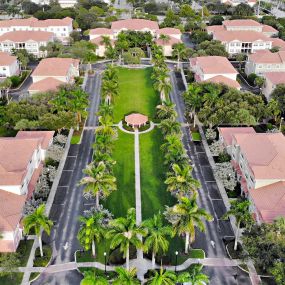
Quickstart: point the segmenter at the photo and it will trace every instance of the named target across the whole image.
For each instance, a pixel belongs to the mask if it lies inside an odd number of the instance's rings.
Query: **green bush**
[[[255,80],[257,77],[257,75],[255,73],[251,73],[247,78],[249,84],[251,85],[255,85]]]
[[[16,75],[12,76],[11,75],[10,79],[12,83],[12,87],[14,88],[19,86],[21,82],[21,77]]]
[[[52,250],[50,246],[44,245],[43,248],[43,257],[41,257],[40,253],[40,249],[39,247],[36,249],[34,263],[34,267],[45,267],[47,265],[51,258],[52,254]]]
[[[218,162],[220,163],[229,162],[231,160],[231,156],[227,153],[226,152],[222,152],[218,157]]]

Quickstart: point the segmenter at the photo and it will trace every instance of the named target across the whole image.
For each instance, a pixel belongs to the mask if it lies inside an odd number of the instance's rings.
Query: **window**
[[[260,64],[259,63],[258,68],[262,68],[263,66],[264,65]]]
[[[235,46],[235,43],[230,43],[230,46]]]

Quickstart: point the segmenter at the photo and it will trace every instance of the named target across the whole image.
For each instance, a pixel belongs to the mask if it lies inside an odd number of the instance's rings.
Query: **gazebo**
[[[148,121],[148,117],[144,115],[138,113],[135,113],[125,116],[125,120],[128,126],[132,126],[134,128],[138,128],[145,125]]]

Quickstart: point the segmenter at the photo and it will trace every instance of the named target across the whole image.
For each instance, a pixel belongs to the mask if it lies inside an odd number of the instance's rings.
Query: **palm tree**
[[[101,276],[96,276],[96,272],[90,271],[85,271],[84,274],[84,278],[81,282],[80,285],[109,285],[109,284],[108,280]]]
[[[111,221],[109,223],[111,230],[107,234],[107,238],[112,238],[110,245],[110,248],[113,249],[120,246],[120,251],[123,252],[124,256],[126,259],[126,267],[129,271],[129,254],[130,244],[138,248],[143,248],[142,241],[138,238],[138,234],[143,236],[146,235],[146,230],[141,227],[136,225],[136,214],[134,208],[130,208],[127,213],[127,217],[121,217]]]
[[[103,219],[104,217],[102,213],[103,212],[97,211],[92,214],[92,215],[87,217],[83,216],[79,217],[80,224],[80,228],[78,234],[78,239],[86,251],[87,250],[92,249],[92,254],[95,258],[96,254],[96,243],[100,242],[100,241],[102,237],[103,239],[105,230],[103,226]]]
[[[97,133],[95,137],[95,142],[93,145],[94,152],[99,151],[103,153],[107,153],[110,154],[113,148],[114,140],[114,139],[111,135],[107,134],[103,134]]]
[[[200,94],[202,90],[200,86],[192,84],[191,84],[187,86],[189,87],[188,88],[184,94],[185,101],[187,106],[190,107],[191,113],[191,117],[193,114],[194,118],[194,124],[193,122],[194,128],[196,125],[196,110],[202,106],[202,98],[201,94]]]
[[[25,217],[23,221],[24,227],[24,231],[27,235],[31,231],[29,230],[34,229],[36,236],[38,237],[40,250],[41,257],[43,257],[42,240],[41,238],[42,230],[48,234],[49,236],[50,234],[51,228],[53,224],[54,223],[50,220],[48,218],[45,214],[45,205],[41,204],[33,213]]]
[[[218,101],[221,90],[220,86],[216,85],[215,85],[210,84],[206,87],[207,91],[203,96],[203,100],[206,105],[211,108],[212,108],[213,105]]]
[[[176,134],[169,134],[168,136],[167,134],[164,140],[165,141],[161,146],[161,150],[165,153],[167,153],[171,148],[176,149],[181,149],[181,147],[183,148],[181,140],[181,137]]]
[[[118,89],[118,83],[114,81],[109,80],[107,81],[104,80],[102,83],[102,94],[106,103],[109,104],[114,100],[114,96],[115,97],[119,94]]]
[[[101,162],[105,163],[106,169],[110,174],[112,170],[112,168],[116,163],[116,161],[112,159],[111,155],[107,152],[102,152],[99,150],[95,150],[93,154],[93,161],[94,165],[98,165]]]
[[[111,118],[112,120],[113,118],[113,106],[105,103],[104,103],[100,105],[100,109],[98,113],[98,116],[103,117],[107,117],[107,116]]]
[[[115,285],[139,285],[141,284],[139,280],[136,277],[136,272],[137,272],[136,268],[130,268],[129,270],[122,267],[118,267],[115,269],[118,275],[112,284]]]
[[[94,165],[94,163],[90,163],[82,172],[88,176],[85,177],[80,180],[79,185],[84,185],[86,186],[84,190],[84,192],[90,193],[91,194],[96,197],[96,206],[98,209],[99,205],[99,197],[101,193],[104,197],[105,197],[109,195],[112,191],[116,190],[116,178],[106,172],[106,167],[104,163],[105,162],[99,162],[98,165]]]
[[[169,245],[169,241],[167,239],[168,236],[173,236],[173,232],[171,227],[163,225],[162,215],[160,213],[156,215],[155,215],[151,218],[147,220],[146,220],[142,223],[142,227],[146,228],[148,232],[144,242],[144,246],[146,247],[147,251],[151,250],[152,252],[152,263],[153,269],[155,266],[155,257],[157,253],[161,250],[165,253],[168,249]]]
[[[241,200],[232,200],[231,202],[230,200],[231,206],[229,210],[223,217],[224,219],[228,219],[230,216],[234,216],[236,220],[236,225],[237,229],[236,230],[235,237],[234,250],[237,250],[238,240],[239,236],[239,232],[241,221],[245,224],[251,224],[252,222],[252,217],[249,211],[249,210],[251,203],[249,200],[239,201]]]
[[[107,69],[104,71],[102,79],[107,81],[111,81],[118,82],[118,71],[115,67],[108,65]]]
[[[157,115],[159,119],[170,119],[175,120],[177,116],[177,114],[175,110],[175,106],[177,106],[170,101],[171,100],[165,100],[167,101],[163,101],[162,104],[157,106]]]
[[[173,45],[173,50],[172,55],[175,57],[177,57],[177,65],[179,69],[180,66],[180,62],[181,58],[184,58],[187,54],[187,49],[184,43],[178,43]]]
[[[164,44],[169,42],[170,38],[170,36],[162,34],[159,36],[160,41],[161,39]]]
[[[177,283],[188,283],[188,282],[192,285],[204,285],[208,283],[209,283],[209,277],[201,272],[203,267],[202,265],[192,265],[189,270],[189,272],[185,272],[178,275],[177,279]]]
[[[159,124],[159,127],[162,131],[163,135],[174,134],[179,134],[180,130],[180,124],[176,120],[166,119]]]
[[[180,235],[185,235],[185,253],[188,254],[188,250],[191,244],[195,239],[195,227],[198,227],[199,230],[203,232],[205,231],[205,225],[203,220],[205,219],[210,222],[214,218],[204,209],[198,207],[197,200],[197,193],[194,193],[192,197],[190,198],[183,197],[179,199],[179,203],[172,207],[167,208],[165,214],[170,223],[172,224],[176,232]]]
[[[113,126],[113,122],[111,117],[109,116],[102,116],[99,118],[99,122],[100,124],[96,129],[96,134],[110,135],[112,138],[116,138],[117,134],[116,130],[111,126]]]
[[[154,84],[154,88],[160,93],[160,97],[162,101],[166,101],[165,100],[170,92],[172,88],[172,86],[169,80],[169,77],[164,75],[165,74],[161,74],[157,77],[157,81]]]
[[[6,78],[5,80],[0,83],[0,98],[1,96],[2,90],[4,90],[4,95],[5,93],[7,101],[9,104],[9,91],[12,85],[12,82],[10,78]]]
[[[191,166],[187,165],[181,167],[177,164],[173,164],[172,167],[173,172],[170,172],[166,180],[165,179],[165,184],[167,184],[167,190],[171,192],[177,193],[177,195],[181,197],[182,196],[187,195],[191,192],[192,193],[196,193],[198,188],[200,187],[200,185],[199,181],[193,178],[191,174],[192,168]]]
[[[162,266],[159,271],[154,271],[154,276],[150,278],[147,282],[148,285],[174,285],[176,284],[176,280],[177,278],[175,273],[171,271],[163,270]]]

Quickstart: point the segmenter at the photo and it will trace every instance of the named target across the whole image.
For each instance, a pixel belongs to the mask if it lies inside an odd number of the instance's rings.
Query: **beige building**
[[[236,80],[238,73],[226,57],[218,56],[204,56],[202,57],[190,58],[190,70],[194,72],[195,81],[197,82],[210,81],[208,82],[219,83],[224,84],[230,87],[235,88],[239,90],[241,87],[239,83]]]
[[[19,63],[16,56],[13,56],[6,52],[0,52],[0,78],[4,78],[13,76],[14,75],[18,75],[20,72],[20,68]]]
[[[263,76],[265,78],[265,82],[262,89],[262,92],[268,100],[270,100],[270,96],[276,87],[276,86],[281,84],[285,84],[285,71],[281,72],[272,72],[264,73]],[[285,97],[285,94],[284,95]]]

